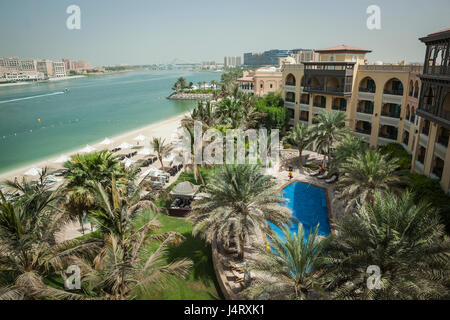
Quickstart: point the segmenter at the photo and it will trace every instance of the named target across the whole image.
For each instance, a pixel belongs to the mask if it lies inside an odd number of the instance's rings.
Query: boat
[[[69,91],[68,87],[67,89],[66,87],[64,90],[64,93],[68,93]]]

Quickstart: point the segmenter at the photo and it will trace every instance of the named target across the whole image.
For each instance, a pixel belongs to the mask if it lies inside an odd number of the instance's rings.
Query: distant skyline
[[[373,50],[367,57],[371,63],[378,60],[388,63],[402,61],[423,63],[425,47],[417,38],[449,27],[450,0],[380,0],[314,1],[288,0],[277,2],[263,0],[229,1],[201,0],[190,1],[174,0],[170,1],[138,0],[123,1],[113,0],[64,0],[52,1],[13,0],[0,2],[0,57],[9,56],[44,58],[59,60],[66,57],[75,60],[84,60],[96,66],[119,64],[142,64],[169,63],[175,60],[196,63],[206,60],[223,61],[224,56],[241,56],[246,52],[258,52],[274,49],[294,49],[298,48],[319,49],[345,44]],[[73,3],[81,8],[81,30],[69,30],[66,26],[67,15],[66,8]],[[366,10],[369,5],[378,5],[381,9],[381,30],[368,30],[366,26],[367,15]]]

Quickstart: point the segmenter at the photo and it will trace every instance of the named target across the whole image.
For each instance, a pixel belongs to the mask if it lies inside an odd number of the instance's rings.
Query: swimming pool
[[[314,230],[317,225],[319,225],[318,233],[321,235],[326,236],[331,233],[330,223],[328,215],[327,197],[324,189],[296,180],[283,188],[284,194],[284,198],[288,199],[288,203],[285,204],[288,208],[292,210],[292,216],[290,228],[291,233],[297,233],[298,229],[298,224],[302,223],[305,233],[304,241],[307,240],[310,230]],[[281,230],[270,222],[269,224],[276,233],[283,239],[285,239]]]

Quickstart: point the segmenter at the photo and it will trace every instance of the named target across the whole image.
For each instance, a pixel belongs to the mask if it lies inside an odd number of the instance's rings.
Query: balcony
[[[305,81],[304,91],[309,93],[328,94],[338,96],[351,96],[352,92],[352,88],[354,65],[356,63],[342,62],[304,62],[305,67],[304,72]]]
[[[288,92],[295,92],[295,85],[285,85],[285,91]]]
[[[285,100],[284,106],[285,104],[285,108],[295,109],[295,104],[294,102],[286,101]]]
[[[362,128],[355,128],[355,132],[361,134],[370,136],[371,134],[371,130]]]

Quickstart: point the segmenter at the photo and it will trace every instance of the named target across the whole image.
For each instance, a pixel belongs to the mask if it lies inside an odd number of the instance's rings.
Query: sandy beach
[[[186,114],[186,113],[171,117],[149,125],[125,133],[114,137],[107,137],[115,142],[108,146],[100,145],[99,144],[104,138],[90,145],[98,151],[106,149],[112,149],[124,142],[134,145],[136,145],[136,141],[132,139],[141,134],[149,138],[149,139],[140,145],[149,145],[149,140],[154,138],[155,137],[160,137],[169,141],[180,125],[180,121]],[[13,180],[16,176],[20,181],[20,179],[28,169],[33,167],[40,168],[47,167],[53,169],[57,169],[62,167],[62,165],[53,162],[62,155],[57,155],[57,156],[49,158],[42,161],[27,165],[23,167],[0,174],[0,183],[5,180]],[[79,148],[69,151],[63,154],[69,156],[77,153],[85,146],[80,146]]]

